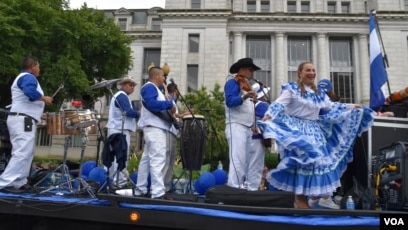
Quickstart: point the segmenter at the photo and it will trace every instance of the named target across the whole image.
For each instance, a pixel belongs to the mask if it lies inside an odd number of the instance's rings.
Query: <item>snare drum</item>
[[[47,113],[47,134],[50,135],[70,135],[81,134],[81,132],[80,127],[70,126],[66,126],[66,115],[73,120],[76,120],[71,116],[76,114],[73,113],[75,112],[69,113],[65,113],[65,111],[60,111],[62,112],[51,112]],[[94,123],[89,126],[83,128],[81,127],[83,129],[87,129],[89,135],[90,134],[96,134],[97,132],[96,121]]]
[[[96,117],[95,113],[90,110],[65,110],[63,111],[64,115],[64,127],[69,129],[84,128],[96,125]]]
[[[191,170],[201,170],[201,166],[204,158],[206,141],[207,131],[207,125],[204,116],[200,115],[194,115],[195,119],[191,115],[187,115],[183,117],[183,121],[181,131],[181,156],[184,169]]]

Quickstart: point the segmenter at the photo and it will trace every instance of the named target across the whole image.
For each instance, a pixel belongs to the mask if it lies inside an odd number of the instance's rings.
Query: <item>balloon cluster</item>
[[[211,174],[210,172],[206,172],[202,173],[199,177],[194,183],[194,185],[195,191],[201,195],[204,195],[209,188],[214,186],[215,185],[221,185],[226,183],[227,181],[227,175],[225,171],[221,169],[216,169],[218,170],[214,170]]]

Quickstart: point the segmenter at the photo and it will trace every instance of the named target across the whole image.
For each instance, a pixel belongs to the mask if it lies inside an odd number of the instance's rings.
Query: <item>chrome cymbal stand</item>
[[[85,150],[88,139],[88,133],[92,127],[93,126],[88,126],[90,127],[80,128],[79,129],[82,135],[81,150],[80,163],[80,167],[79,171],[78,178],[74,179],[78,181],[78,187],[76,192],[79,193],[83,189],[85,189],[89,195],[93,198],[97,197],[96,196],[94,192],[92,191],[92,187],[81,177],[82,175],[82,169],[83,165],[84,155]]]

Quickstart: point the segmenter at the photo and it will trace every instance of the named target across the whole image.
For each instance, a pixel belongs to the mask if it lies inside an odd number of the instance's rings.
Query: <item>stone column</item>
[[[271,87],[275,90],[274,91],[272,97],[276,98],[280,93],[280,88],[282,84],[288,81],[287,76],[287,70],[285,73],[285,65],[287,57],[283,54],[286,54],[285,50],[284,41],[284,33],[282,32],[277,32],[275,35],[276,40],[275,51],[276,56],[275,54],[276,59],[275,62],[275,70],[272,70],[274,74],[275,78],[275,85]]]
[[[318,33],[317,36],[317,52],[318,52],[316,65],[318,70],[317,77],[319,79],[330,79],[329,75],[330,73],[328,61],[328,57],[327,56],[329,52],[328,50],[327,43],[327,37],[325,33]]]
[[[234,43],[233,58],[234,58],[233,62],[235,62],[239,59],[242,58],[242,32],[234,32]]]
[[[357,103],[363,103],[368,105],[369,103],[370,91],[369,87],[370,85],[370,64],[368,46],[368,39],[366,34],[359,34],[358,37],[359,45],[358,43],[359,51],[359,55],[360,65],[359,72],[355,71],[355,79],[356,95]],[[363,85],[366,85],[365,89],[362,89]]]

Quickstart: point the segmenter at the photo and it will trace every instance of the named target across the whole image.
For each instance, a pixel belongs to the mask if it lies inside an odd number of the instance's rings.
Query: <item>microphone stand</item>
[[[98,121],[98,129],[97,146],[97,150],[96,161],[96,165],[99,165],[100,152],[100,148],[101,142],[103,142],[105,146],[106,142],[106,140],[103,134],[100,124],[100,116],[98,119],[98,114],[96,117]],[[99,110],[99,117],[101,113]]]
[[[269,105],[271,102],[269,96],[265,90],[265,88],[264,84],[260,81],[256,79],[253,79],[255,82],[259,84],[261,88],[266,100],[268,103]]]
[[[183,103],[187,108],[191,115],[193,119],[193,123],[192,124],[196,123],[196,118],[193,113],[189,106],[187,104],[184,98],[178,89],[178,87],[175,87],[175,89],[180,97],[180,101],[183,102]],[[204,133],[204,129],[200,123],[198,123],[201,131],[206,139],[207,139],[207,135]],[[176,84],[173,81],[170,83]]]

